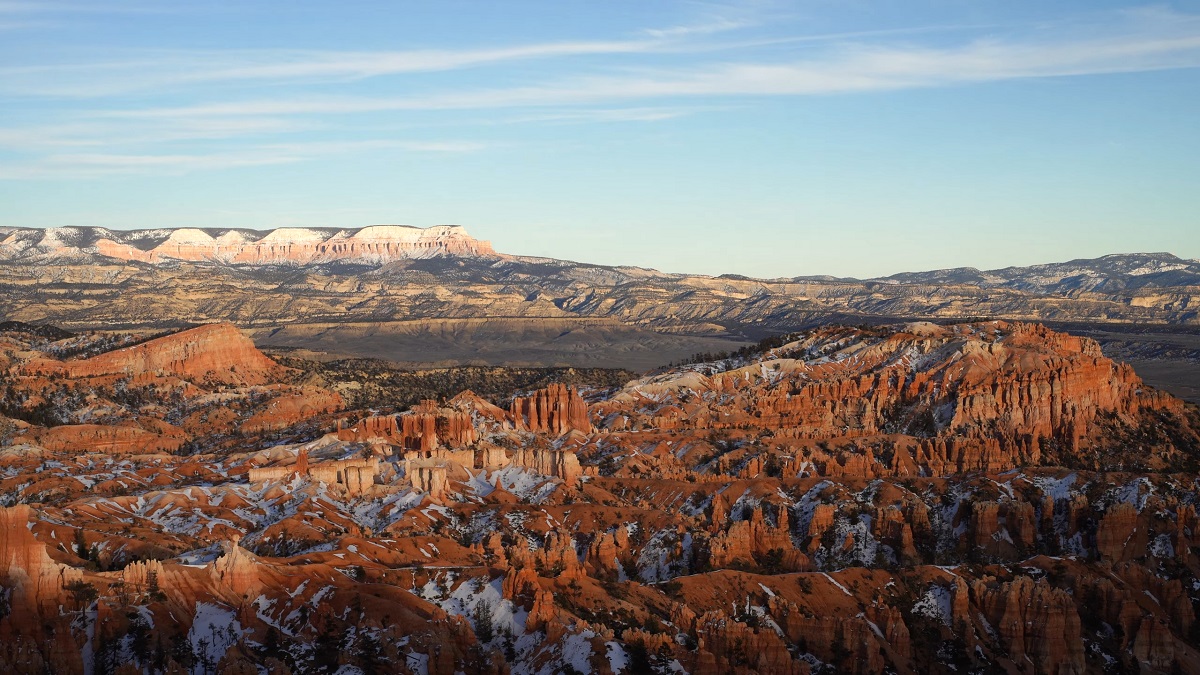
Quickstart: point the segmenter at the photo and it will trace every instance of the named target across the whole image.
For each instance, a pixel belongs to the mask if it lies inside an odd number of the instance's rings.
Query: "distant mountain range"
[[[650,367],[699,352],[718,352],[773,334],[828,323],[875,323],[915,317],[927,319],[998,318],[1120,326],[1164,324],[1186,331],[1200,324],[1200,262],[1164,253],[1110,255],[1095,259],[985,271],[966,268],[908,273],[868,280],[805,276],[778,279],[674,274],[636,267],[616,267],[503,254],[454,225],[429,228],[380,226],[357,229],[278,229],[273,231],[198,229],[119,231],[100,228],[0,229],[0,320],[51,322],[70,329],[157,328],[230,320],[249,332],[260,346],[310,349],[329,354],[378,356],[411,363],[481,363]]]
[[[199,228],[116,230],[95,227],[29,228],[0,227],[0,262],[83,262],[101,258],[162,264],[178,261],[223,263],[230,265],[303,267],[336,262],[375,266],[402,260],[454,257],[517,261],[548,271],[551,267],[579,271],[612,270],[618,278],[669,278],[694,276],[661,273],[640,268],[596,266],[551,259],[498,254],[489,242],[472,238],[463,227],[450,225],[421,228],[393,224],[351,229],[325,228],[281,228],[270,230]],[[983,288],[1005,288],[1041,294],[1067,295],[1080,292],[1117,293],[1136,289],[1200,286],[1200,261],[1184,259],[1165,252],[1108,255],[1098,258],[983,271],[968,267],[905,273],[869,279],[808,275],[763,281],[803,283],[818,282],[842,283],[869,282],[911,285],[971,285]],[[729,274],[717,278],[753,282],[752,277]]]
[[[901,273],[879,280],[910,284],[972,284],[988,288],[1002,287],[1039,293],[1064,295],[1081,292],[1117,293],[1134,289],[1200,286],[1200,261],[1183,259],[1169,253],[1136,253],[1108,255],[1093,259],[1078,259],[1063,263],[1054,263],[981,271],[974,268],[959,268],[922,272]]]

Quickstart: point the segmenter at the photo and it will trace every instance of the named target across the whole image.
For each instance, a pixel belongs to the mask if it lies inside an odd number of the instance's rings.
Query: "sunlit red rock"
[[[142,374],[150,390],[95,393],[111,368],[56,376],[67,392],[88,390],[79,414],[112,416],[89,424],[8,424],[0,454],[0,495],[16,505],[0,511],[0,583],[14,610],[0,619],[0,671],[79,672],[87,658],[122,657],[125,671],[144,672],[152,658],[113,650],[143,633],[164,643],[164,672],[190,672],[203,638],[213,672],[293,671],[299,655],[329,672],[379,667],[420,672],[631,672],[647,663],[666,673],[1068,673],[1200,671],[1194,639],[1200,495],[1185,462],[1196,455],[1192,409],[1147,389],[1085,342],[1024,325],[987,324],[820,330],[771,353],[725,364],[663,371],[609,394],[556,385],[494,403],[467,392],[397,413],[343,409],[340,397],[234,348],[211,357],[263,381],[215,381],[206,362],[149,354],[132,362],[166,364]],[[40,395],[50,377],[21,368],[62,362],[13,337],[7,372],[15,389]],[[1129,436],[1155,423],[1172,433]],[[168,354],[192,338],[157,343]]]

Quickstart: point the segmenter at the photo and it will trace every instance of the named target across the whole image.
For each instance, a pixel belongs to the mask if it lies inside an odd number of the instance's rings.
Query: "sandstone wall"
[[[510,413],[518,429],[557,435],[562,435],[574,429],[588,434],[592,431],[587,404],[574,389],[561,384],[553,384],[548,387],[537,391],[528,397],[516,397],[510,407]]]
[[[371,489],[379,467],[379,460],[374,457],[366,459],[352,459],[329,461],[312,464],[298,461],[293,465],[261,467],[248,469],[248,480],[252,483],[285,480],[294,475],[304,476],[331,486],[341,486],[351,495],[362,495]]]
[[[458,448],[475,443],[478,437],[469,413],[447,408],[440,408],[434,401],[425,401],[410,411],[399,415],[377,416],[368,417],[350,426],[344,426],[339,422],[338,437],[342,441],[363,442],[373,438],[382,438],[404,449],[430,452],[442,445]]]
[[[524,467],[536,473],[560,478],[569,486],[576,486],[583,473],[576,455],[573,451],[558,450],[541,448],[525,448],[516,451],[511,458],[510,465]]]

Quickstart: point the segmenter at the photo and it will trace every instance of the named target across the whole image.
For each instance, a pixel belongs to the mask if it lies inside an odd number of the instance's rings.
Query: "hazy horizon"
[[[1200,10],[1187,4],[987,2],[830,5],[808,2],[437,3],[305,5],[278,3],[46,3],[14,0],[0,3],[0,226],[47,226],[273,228],[459,223],[503,252],[679,272],[776,277],[827,275],[863,278],[954,267],[992,269],[1142,251],[1167,251],[1186,259],[1200,258],[1199,129],[1194,120],[1200,59]]]
[[[901,269],[872,276],[859,276],[835,272],[807,272],[771,277],[756,277],[761,279],[824,276],[848,279],[860,279],[883,278],[900,274],[930,272],[954,269],[976,269],[984,272],[1012,268],[1071,262],[1075,260],[1090,260],[1110,256],[1135,255],[1171,255],[1188,262],[1200,262],[1200,259],[1190,258],[1168,251],[1124,251],[1103,254],[1087,258],[1077,257],[1058,260],[1037,260],[1030,262],[1006,264],[995,267],[984,268],[967,264],[956,265],[951,267],[916,269]],[[355,227],[319,226],[281,226],[281,228],[352,231],[372,227],[400,227],[422,229],[433,227],[460,227],[475,239],[485,239],[474,235],[471,227],[457,223],[439,223],[426,226],[419,226],[400,223],[374,223]],[[666,269],[659,267],[621,263],[604,263],[593,260],[557,258],[567,262],[616,267],[637,267],[675,274],[692,274],[714,276],[730,275],[753,276],[735,272],[701,272],[685,269]],[[238,227],[234,228],[184,226],[180,228],[105,228],[116,231],[124,231],[180,229],[199,229],[211,231],[237,230],[265,233],[277,228]],[[532,258],[545,258],[551,256],[537,256],[503,248],[490,240],[498,254]],[[34,229],[50,229],[48,226]],[[65,226],[70,227],[87,227],[83,226]]]

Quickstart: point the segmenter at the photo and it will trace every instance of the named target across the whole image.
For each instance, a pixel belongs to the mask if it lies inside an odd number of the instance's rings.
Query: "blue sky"
[[[0,226],[98,225],[113,228],[330,226],[459,224],[506,252],[714,274],[870,276],[953,266],[997,267],[1137,251],[1165,251],[1200,258],[1200,3],[861,1],[770,2],[521,1],[491,2],[153,2],[0,0]]]

